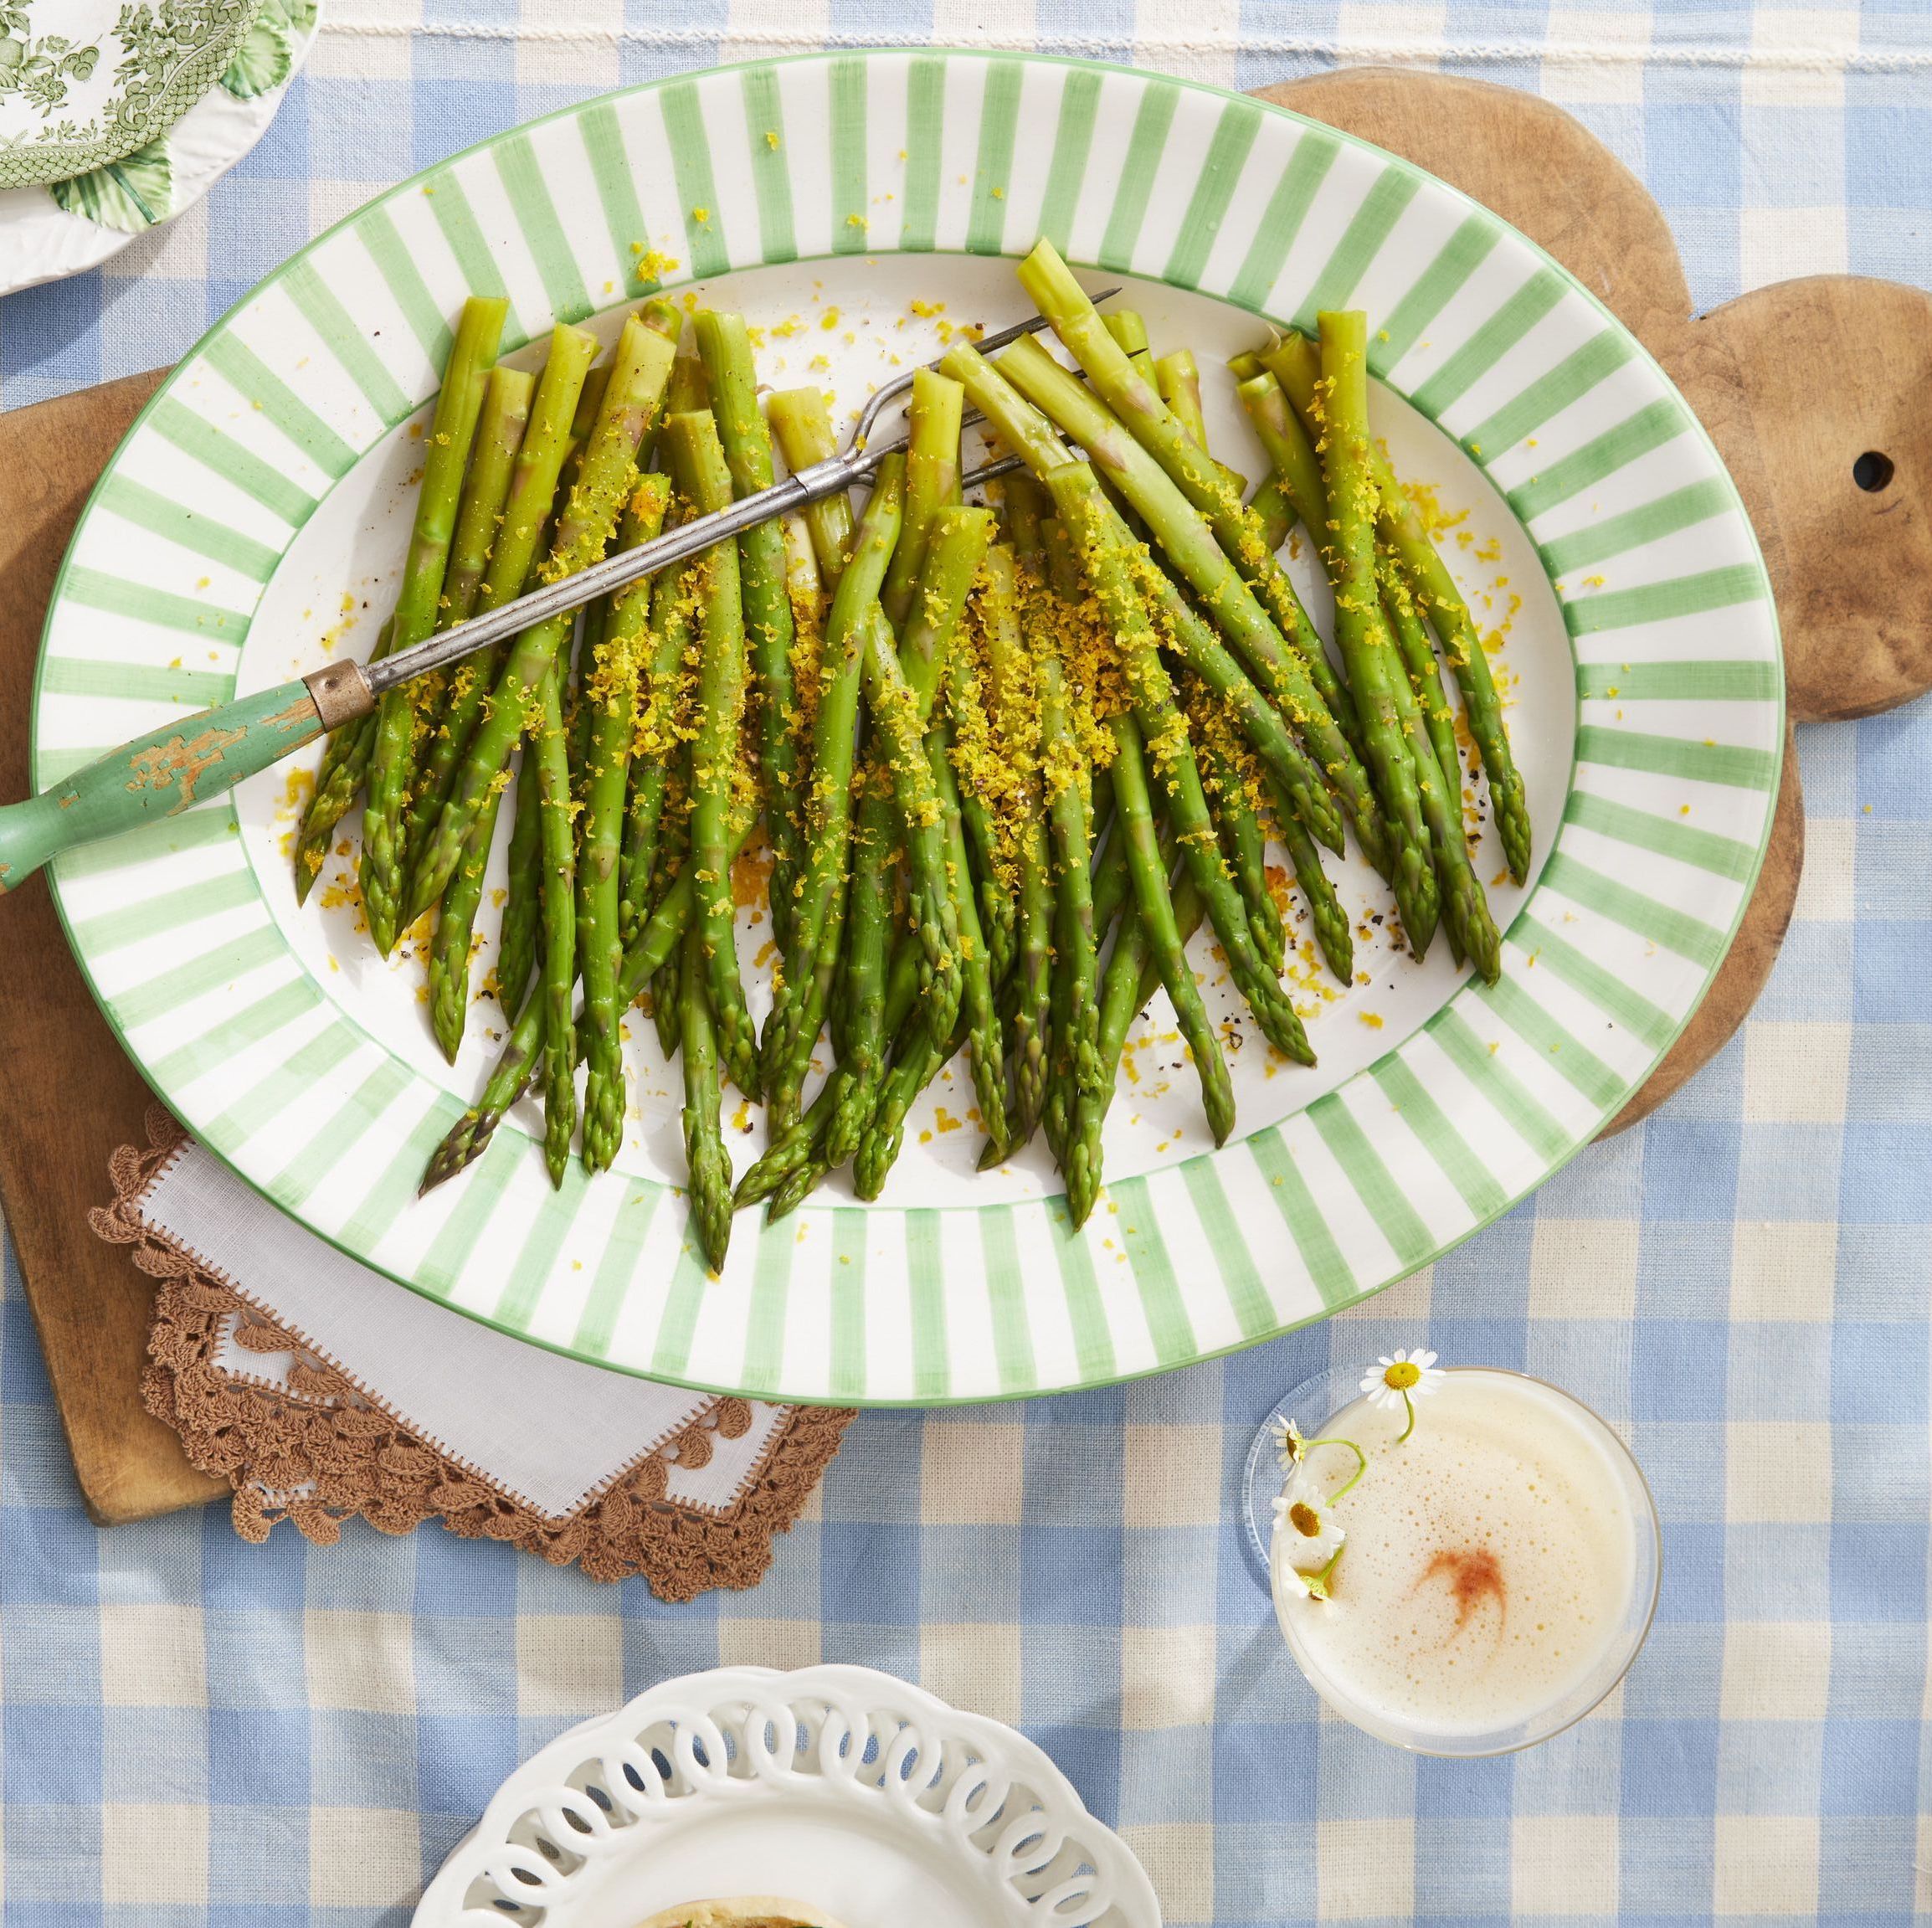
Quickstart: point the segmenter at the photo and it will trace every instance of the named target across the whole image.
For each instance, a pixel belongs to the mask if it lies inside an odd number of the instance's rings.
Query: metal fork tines
[[[477,650],[674,565],[751,527],[866,481],[887,455],[907,446],[905,437],[874,449],[870,441],[883,411],[910,393],[917,368],[895,377],[870,396],[843,450],[717,512],[682,524],[651,541],[612,556],[575,574],[534,590],[431,637],[413,648],[361,668],[370,693],[379,697],[385,691],[458,661]],[[975,346],[989,353],[1050,326],[1046,317],[1035,315],[982,338]],[[980,466],[961,479],[963,486],[991,480],[1017,467],[1017,458],[1007,457]],[[1119,290],[1111,288],[1094,298],[1102,301]]]

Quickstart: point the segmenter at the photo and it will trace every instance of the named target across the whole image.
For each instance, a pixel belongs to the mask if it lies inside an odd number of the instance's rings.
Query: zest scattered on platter
[[[1350,923],[1321,863],[1349,831],[1390,887],[1411,952],[1442,940],[1493,984],[1502,943],[1466,833],[1462,746],[1486,778],[1512,876],[1528,877],[1531,829],[1493,676],[1468,607],[1369,428],[1366,316],[1342,311],[1234,364],[1272,473],[1256,496],[1207,450],[1196,361],[1184,347],[1155,359],[1134,311],[1103,316],[1046,241],[1019,273],[1086,382],[1025,335],[989,361],[963,341],[913,378],[904,452],[886,455],[861,520],[835,495],[567,616],[527,629],[506,651],[400,687],[332,740],[295,843],[298,892],[318,877],[338,825],[366,786],[358,883],[378,950],[426,916],[430,1021],[453,1062],[469,1015],[474,932],[511,759],[522,748],[493,990],[512,1026],[483,1093],[431,1158],[425,1186],[461,1171],[527,1087],[542,1091],[550,1180],[561,1185],[580,1122],[586,1170],[613,1161],[627,1104],[621,1012],[647,990],[665,1055],[682,1055],[688,1200],[706,1257],[722,1267],[735,1206],[766,1201],[777,1219],[850,1160],[861,1199],[879,1196],[913,1102],[963,1047],[988,1167],[1043,1130],[1081,1226],[1102,1184],[1102,1132],[1128,1031],[1158,988],[1173,1004],[1217,1145],[1236,1123],[1224,1047],[1184,947],[1205,922],[1267,1047],[1302,1064],[1314,1058],[1283,981],[1290,921],[1308,924],[1325,967],[1345,986],[1354,974]],[[559,324],[540,374],[493,366],[505,304],[474,296],[464,310],[428,444],[407,572],[384,646],[402,649],[519,593],[772,486],[774,437],[795,471],[835,453],[830,416],[815,388],[773,394],[765,421],[744,317],[700,307],[683,354],[684,311],[660,296],[629,317],[605,362],[594,336]],[[738,961],[737,866],[755,828],[767,843],[773,995],[762,1031],[752,1018]],[[1001,511],[963,506],[961,427],[969,405],[1025,465],[1000,481]],[[1297,522],[1325,565],[1337,611],[1333,661],[1276,555]],[[726,1078],[768,1109],[768,1148],[735,1185],[723,1124]],[[1290,920],[1267,860],[1271,836],[1288,852],[1301,902]],[[808,1108],[801,1096],[829,1019],[834,1063]],[[1439,645],[1463,705],[1452,708]]]

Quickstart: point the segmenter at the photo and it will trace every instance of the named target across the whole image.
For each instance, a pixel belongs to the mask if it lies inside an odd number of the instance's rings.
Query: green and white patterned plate
[[[481,1081],[496,1007],[480,1003],[462,1061],[444,1067],[424,1021],[417,964],[376,961],[350,903],[296,909],[285,848],[299,798],[281,771],[184,816],[59,861],[54,887],[95,995],[152,1082],[201,1139],[313,1230],[403,1283],[535,1342],[653,1376],[784,1398],[936,1403],[1088,1386],[1185,1363],[1323,1315],[1430,1262],[1552,1174],[1616,1111],[1692,1013],[1724,954],[1760,864],[1779,775],[1784,709],[1775,609],[1750,526],[1714,449],[1661,372],[1590,295],[1513,230],[1441,183],[1377,151],[1250,100],[1146,75],[1044,58],[894,53],[809,58],[688,76],[586,104],[491,141],[398,188],[321,238],[241,303],[180,366],[116,454],[78,530],[49,616],[33,719],[39,784],[167,717],[274,683],[372,637],[403,545],[415,450],[452,315],[469,288],[507,293],[513,342],[615,309],[660,278],[742,307],[763,330],[766,379],[835,386],[845,407],[961,324],[1023,311],[1009,262],[1045,232],[1080,266],[1127,280],[1159,346],[1191,344],[1210,373],[1210,431],[1231,461],[1259,470],[1217,363],[1264,330],[1348,303],[1369,311],[1380,427],[1402,470],[1436,490],[1446,551],[1495,640],[1539,840],[1531,887],[1495,890],[1506,969],[1493,990],[1391,954],[1376,924],[1382,887],[1358,866],[1339,881],[1364,921],[1357,986],[1301,985],[1320,1067],[1275,1065],[1256,1039],[1235,1053],[1242,1137],[1213,1154],[1158,1001],[1107,1126],[1108,1195],[1084,1235],[1073,1236],[1043,1159],[976,1176],[961,1086],[937,1091],[876,1207],[832,1189],[773,1231],[741,1216],[726,1275],[711,1281],[686,1236],[674,1082],[634,1022],[635,1118],[616,1172],[552,1192],[520,1115],[473,1172],[418,1201],[423,1160]],[[1329,613],[1304,557],[1294,564],[1319,624]]]

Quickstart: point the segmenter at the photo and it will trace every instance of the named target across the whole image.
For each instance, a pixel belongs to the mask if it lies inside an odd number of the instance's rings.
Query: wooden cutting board
[[[1609,151],[1562,111],[1524,94],[1434,75],[1364,68],[1261,90],[1267,97],[1405,156],[1457,186],[1528,233],[1594,290],[1671,372],[1718,442],[1753,516],[1778,597],[1794,722],[1873,714],[1932,687],[1932,635],[1918,589],[1932,577],[1926,488],[1932,450],[1932,297],[1893,284],[1836,276],[1779,285],[1694,319],[1676,248],[1657,204]],[[148,1092],[105,1026],[71,959],[45,888],[30,886],[2,908],[13,969],[0,975],[0,1023],[14,1048],[10,1077],[0,1082],[0,1191],[86,1506],[103,1524],[145,1518],[227,1491],[188,1465],[173,1436],[139,1404],[151,1290],[122,1252],[93,1238],[85,1216],[106,1192],[106,1160],[117,1144],[141,1141]],[[0,735],[0,798],[28,794],[26,719],[44,604],[86,492],[162,373],[156,371],[0,417],[0,714],[18,720]],[[1771,849],[1744,927],[1703,1007],[1672,1051],[1610,1129],[1620,1129],[1661,1103],[1730,1038],[1764,983],[1789,922],[1802,860],[1802,810],[1796,758],[1788,754]],[[1866,456],[1865,479],[1888,473],[1885,487],[1861,488],[1853,469]]]
[[[146,1142],[141,1123],[152,1094],[110,1031],[70,954],[48,889],[38,880],[0,905],[10,969],[0,973],[0,1029],[10,1041],[9,1075],[0,1082],[0,1195],[87,1511],[108,1525],[211,1499],[228,1488],[189,1465],[173,1432],[148,1414],[139,1398],[152,1295],[151,1281],[89,1230],[88,1212],[108,1196],[107,1160],[120,1144]],[[105,460],[166,371],[155,371],[0,416],[0,795],[10,800],[28,794],[28,718],[43,615],[75,519]]]

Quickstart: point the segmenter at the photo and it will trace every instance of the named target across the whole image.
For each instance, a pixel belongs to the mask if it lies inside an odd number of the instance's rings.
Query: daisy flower
[[[1292,1468],[1303,1461],[1308,1444],[1294,1420],[1290,1416],[1276,1428],[1280,1464],[1285,1468]]]
[[[1282,1566],[1277,1569],[1279,1584],[1292,1595],[1308,1599],[1325,1600],[1329,1597],[1324,1576],[1317,1573],[1304,1573],[1290,1566]]]
[[[1317,1573],[1331,1566],[1346,1540],[1345,1530],[1313,1501],[1285,1494],[1275,1501],[1277,1557],[1297,1573]]]
[[[1405,1442],[1414,1429],[1416,1419],[1414,1399],[1435,1391],[1444,1374],[1436,1366],[1436,1353],[1421,1348],[1407,1350],[1400,1350],[1379,1359],[1378,1368],[1364,1375],[1359,1389],[1378,1408],[1392,1409],[1399,1404],[1406,1410],[1406,1422],[1396,1444]]]

